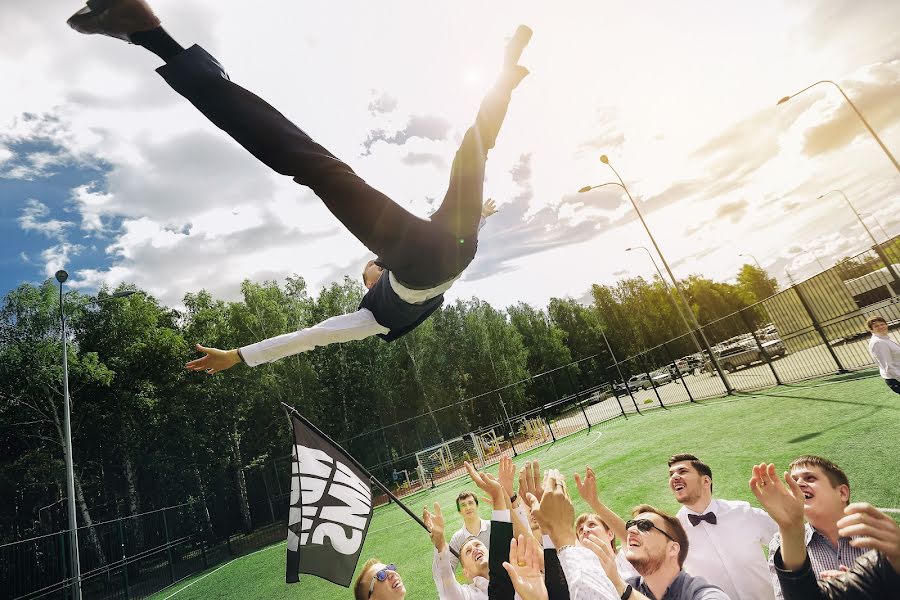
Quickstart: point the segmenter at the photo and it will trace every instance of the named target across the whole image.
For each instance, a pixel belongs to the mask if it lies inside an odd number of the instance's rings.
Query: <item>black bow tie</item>
[[[688,519],[693,526],[697,526],[700,522],[705,521],[713,525],[717,524],[717,518],[715,514],[711,512],[701,515],[692,514],[688,514]]]

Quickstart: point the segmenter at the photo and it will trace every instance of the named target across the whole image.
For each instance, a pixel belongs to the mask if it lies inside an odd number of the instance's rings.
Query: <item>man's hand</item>
[[[626,586],[619,573],[615,560],[615,555],[610,545],[609,541],[601,539],[593,532],[588,532],[582,540],[582,545],[592,551],[599,559],[604,571],[614,586],[618,594],[624,593]]]
[[[494,510],[502,510],[507,508],[509,497],[505,495],[500,481],[489,473],[477,471],[470,462],[465,461],[464,465],[470,477],[475,485],[487,493],[491,498]]]
[[[511,498],[514,492],[514,480],[516,472],[515,466],[511,458],[506,455],[502,455],[500,460],[498,478],[505,493],[508,498]]]
[[[783,474],[787,487],[777,477],[774,464],[761,464],[752,467],[752,477],[749,483],[751,490],[763,507],[781,529],[802,528],[804,520],[804,496],[799,486],[787,471]]]
[[[430,533],[431,541],[438,552],[443,552],[447,545],[444,535],[445,529],[445,522],[442,514],[440,505],[436,502],[434,505],[434,511],[433,515],[426,507],[423,513],[423,520]]]
[[[588,465],[583,481],[577,473],[573,474],[580,497],[584,500],[593,508],[599,501],[597,490],[596,476],[593,470]]]
[[[498,212],[495,202],[489,197],[483,204],[481,213],[482,217],[487,218]]]
[[[844,565],[840,565],[838,570],[824,570],[819,573],[818,578],[820,580],[826,580],[838,577],[849,571],[848,567]]]
[[[891,518],[867,503],[853,503],[844,508],[845,516],[838,521],[839,533],[840,537],[853,537],[849,543],[855,547],[861,547],[878,550],[884,554],[896,572],[900,574],[900,526]]]
[[[534,538],[521,535],[513,538],[510,543],[509,562],[504,562],[503,566],[509,575],[515,590],[522,600],[548,600],[548,593],[541,570],[541,560],[543,552],[538,542]]]
[[[222,350],[214,348],[209,348],[196,344],[195,347],[197,351],[205,353],[204,357],[188,362],[185,366],[187,370],[204,371],[211,375],[229,368],[241,362],[237,349],[227,350]]]
[[[528,461],[519,473],[519,493],[521,497],[526,498],[528,494],[532,494],[539,502],[542,498],[543,490],[540,477],[540,470],[538,461]]]
[[[528,501],[531,506],[532,512],[540,525],[543,532],[549,535],[557,549],[567,545],[574,545],[577,541],[574,529],[574,507],[567,493],[564,478],[558,470],[552,469],[547,472],[543,487],[543,495],[540,501],[532,494],[528,494]]]

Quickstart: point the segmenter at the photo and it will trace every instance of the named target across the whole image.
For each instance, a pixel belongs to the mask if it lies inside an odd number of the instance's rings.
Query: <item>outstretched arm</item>
[[[238,349],[224,350],[203,347],[198,344],[196,349],[206,355],[186,364],[186,369],[205,372],[212,374],[229,368],[241,362],[241,356],[248,366],[254,366],[310,350],[318,346],[364,339],[373,335],[389,333],[389,329],[379,325],[369,309],[361,309],[355,312],[330,318],[312,327],[267,339]]]
[[[596,476],[593,470],[588,465],[585,475],[583,479],[576,473],[574,477],[579,494],[588,504],[591,508],[610,528],[616,537],[624,543],[627,534],[624,520],[599,500]]]

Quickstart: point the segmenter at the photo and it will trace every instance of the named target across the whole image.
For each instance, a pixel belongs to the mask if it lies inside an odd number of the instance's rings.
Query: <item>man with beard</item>
[[[402,600],[407,593],[401,577],[398,573],[395,565],[382,563],[378,558],[372,558],[365,563],[354,585],[354,600]]]
[[[866,552],[866,548],[851,546],[851,538],[839,536],[838,521],[845,516],[844,512],[849,503],[850,491],[848,478],[836,464],[822,457],[806,455],[794,460],[789,467],[790,476],[796,481],[804,497],[804,513],[806,520],[804,539],[811,567],[817,578],[823,580],[839,575]],[[778,599],[783,598],[774,561],[775,554],[781,545],[780,532],[772,540],[769,547],[769,567]]]
[[[750,506],[748,502],[717,499],[712,498],[713,482],[711,468],[692,454],[676,454],[669,459],[669,485],[675,498],[682,506],[676,515],[689,538],[691,549],[684,566],[687,572],[701,576],[723,590],[734,600],[773,600],[775,596],[763,548],[769,544],[778,529],[776,524],[765,511]]]

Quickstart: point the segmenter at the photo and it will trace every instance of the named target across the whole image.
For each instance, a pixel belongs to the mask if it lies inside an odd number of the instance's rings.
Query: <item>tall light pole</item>
[[[638,249],[643,249],[647,254],[653,264],[668,296],[675,307],[676,311],[682,320],[698,351],[702,352],[702,347],[694,334],[693,329],[687,319],[679,304],[672,295],[671,291],[664,277],[650,251],[644,246],[627,247],[625,251],[632,251]]]
[[[601,155],[600,161],[608,166],[616,176],[620,185],[625,192],[630,201],[665,268],[681,301],[690,317],[692,323],[701,336],[705,349],[725,386],[727,393],[731,394],[734,391],[723,371],[707,339],[681,289],[657,243],[647,225],[639,208],[616,169],[610,164],[607,155]],[[602,184],[598,186],[582,188],[578,192],[585,192],[597,187],[601,187],[608,184]]]
[[[830,194],[836,193],[841,195],[860,223],[871,240],[873,245],[873,249],[884,263],[888,271],[896,284],[900,286],[900,278],[893,265],[882,249],[872,233],[864,222],[861,216],[844,192],[841,190],[832,190],[817,197],[817,199],[821,199]]]
[[[890,237],[881,223],[876,217],[874,213],[872,213],[871,216],[874,221],[878,226],[884,235],[885,237],[885,241],[889,241]]]
[[[71,426],[71,414],[68,377],[67,350],[67,337],[63,298],[63,284],[68,278],[68,273],[64,270],[60,270],[55,273],[55,277],[59,284],[59,302],[63,366],[64,416],[65,453],[68,502],[67,503],[68,521],[70,537],[70,555],[72,579],[72,594],[73,600],[81,600],[81,581],[78,543],[73,461]],[[119,298],[134,294],[134,290],[113,293],[109,298]],[[105,300],[94,299],[88,303],[97,303]]]
[[[900,172],[900,164],[888,149],[855,105],[840,86],[836,82],[829,80],[823,80],[814,83],[799,91],[789,96],[785,96],[778,101],[777,105],[780,105],[815,86],[824,83],[828,83],[835,86],[875,140],[892,163],[897,171]]]
[[[764,270],[761,265],[757,258],[753,255],[749,253],[739,253],[739,256],[744,257],[748,257],[752,258],[757,267],[760,271],[764,271]]]

